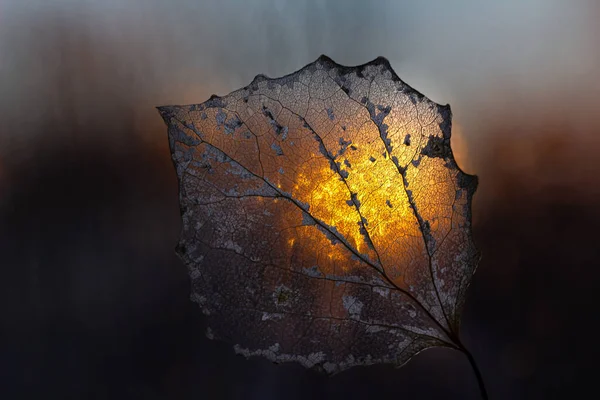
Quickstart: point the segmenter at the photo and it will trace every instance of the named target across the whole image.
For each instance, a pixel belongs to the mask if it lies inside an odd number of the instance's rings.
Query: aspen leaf
[[[358,67],[344,67],[323,56],[293,74],[274,79],[259,75],[250,84],[223,97],[213,96],[203,104],[158,107],[168,129],[170,147],[179,182],[183,226],[177,252],[190,272],[193,299],[208,317],[208,336],[232,342],[237,352],[246,356],[263,356],[277,363],[292,361],[333,374],[356,365],[387,363],[402,365],[419,351],[432,346],[445,346],[465,350],[458,337],[460,316],[466,292],[479,259],[471,234],[471,201],[477,185],[477,177],[464,174],[456,164],[450,144],[451,128],[451,107],[436,104],[400,80],[386,59],[381,57]]]

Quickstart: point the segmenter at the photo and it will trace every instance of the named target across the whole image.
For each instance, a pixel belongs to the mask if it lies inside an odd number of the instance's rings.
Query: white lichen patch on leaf
[[[237,344],[233,347],[236,354],[244,355],[245,357],[258,356],[263,356],[274,362],[289,362],[293,361],[298,362],[306,368],[311,368],[325,360],[325,353],[321,352],[311,353],[306,356],[301,356],[289,354],[279,354],[280,348],[279,343],[275,343],[275,344],[266,349],[252,351]]]
[[[364,305],[359,299],[352,296],[342,296],[342,300],[343,306],[349,314],[350,318],[355,319],[360,319],[361,312]]]
[[[285,317],[285,315],[280,313],[271,313],[263,312],[262,317],[262,321],[273,320],[277,320],[281,319]]]
[[[232,240],[228,240],[223,243],[223,247],[227,249],[232,250],[239,254],[241,254],[243,251],[242,247],[236,243],[235,244]]]
[[[209,318],[207,336],[236,342],[235,351],[246,356],[263,356],[275,362],[294,362],[332,374],[354,366],[381,363],[402,364],[420,351],[431,346],[455,346],[463,301],[479,257],[471,236],[471,202],[478,180],[460,171],[450,149],[451,115],[449,106],[437,105],[399,79],[383,57],[357,67],[343,67],[324,56],[296,72],[275,80],[259,75],[247,86],[222,97],[214,96],[202,104],[159,107],[168,128],[171,153],[179,181],[182,230],[177,252],[188,268],[192,283],[192,298]]]
[[[389,288],[373,287],[373,291],[383,297],[388,297],[390,292],[390,290]]]

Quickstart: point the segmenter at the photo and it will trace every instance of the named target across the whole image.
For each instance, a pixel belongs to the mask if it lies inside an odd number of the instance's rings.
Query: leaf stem
[[[480,390],[481,396],[483,400],[487,400],[489,399],[485,385],[481,373],[473,356],[467,348],[459,341],[460,350],[465,354],[475,374],[478,384]]]

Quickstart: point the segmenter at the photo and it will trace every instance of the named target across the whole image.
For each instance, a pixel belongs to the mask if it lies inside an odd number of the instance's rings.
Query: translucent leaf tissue
[[[443,345],[464,352],[475,369],[483,398],[487,397],[474,359],[459,339],[460,313],[479,258],[471,233],[471,203],[478,179],[459,170],[451,149],[451,108],[434,103],[399,79],[386,59],[381,57],[361,66],[344,67],[323,56],[291,75],[273,79],[259,75],[250,84],[223,97],[214,96],[202,104],[158,107],[167,126],[171,152],[178,178],[183,226],[177,252],[190,272],[193,298],[208,317],[208,337],[230,341],[237,352],[246,356],[263,356],[275,362],[294,362],[332,374],[357,365],[391,363],[400,366],[424,348]]]

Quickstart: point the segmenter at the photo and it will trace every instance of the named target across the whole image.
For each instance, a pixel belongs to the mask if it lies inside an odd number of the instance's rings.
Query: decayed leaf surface
[[[234,342],[236,351],[247,356],[262,355],[276,362],[294,361],[332,373],[354,366],[378,363],[402,364],[422,349],[432,346],[457,346],[460,311],[479,256],[471,237],[471,200],[477,184],[476,177],[465,174],[457,166],[450,147],[451,108],[434,103],[401,81],[383,57],[358,67],[343,67],[324,56],[296,72],[276,80],[258,75],[249,86],[198,105],[158,107],[168,127],[170,145],[179,180],[183,228],[177,252],[188,267],[192,281],[192,296],[209,318],[208,336]]]

